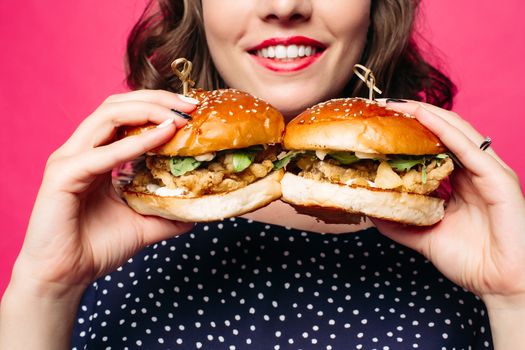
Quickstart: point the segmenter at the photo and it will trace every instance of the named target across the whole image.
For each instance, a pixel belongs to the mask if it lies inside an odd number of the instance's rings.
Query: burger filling
[[[249,148],[234,150],[228,150],[191,157],[147,156],[144,163],[135,176],[130,187],[134,191],[154,194],[164,196],[198,197],[203,195],[224,193],[244,187],[268,175],[274,168],[274,163],[277,159],[278,146],[254,146]]]
[[[440,181],[447,177],[453,170],[453,160],[446,154],[418,156],[367,154],[357,152],[323,151],[293,151],[279,157],[282,164],[291,172],[303,177],[315,180],[354,186],[384,189],[421,194],[428,194],[433,192],[439,187]]]

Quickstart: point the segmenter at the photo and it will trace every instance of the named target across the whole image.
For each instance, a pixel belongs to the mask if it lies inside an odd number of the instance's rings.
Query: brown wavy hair
[[[133,89],[163,89],[171,91],[180,91],[180,83],[171,71],[170,64],[174,58],[185,57],[193,62],[193,77],[197,86],[208,89],[226,88],[213,63],[207,47],[202,16],[201,0],[150,0],[140,19],[133,28],[128,38],[126,67],[128,86]],[[383,96],[421,100],[446,108],[451,108],[456,90],[455,86],[447,76],[425,59],[415,39],[416,34],[414,22],[419,12],[420,0],[372,0],[371,15],[371,22],[361,62],[372,70],[383,91]],[[346,96],[368,97],[368,89],[358,78],[352,77],[344,91]]]

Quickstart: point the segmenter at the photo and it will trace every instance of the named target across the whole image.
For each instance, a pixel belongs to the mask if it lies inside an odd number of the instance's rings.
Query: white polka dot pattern
[[[478,298],[451,283],[420,255],[389,240],[373,229],[357,233],[338,235],[320,235],[236,218],[217,223],[198,224],[190,233],[150,246],[112,274],[100,279],[87,290],[81,302],[72,338],[72,349],[359,349],[493,349],[486,309]]]

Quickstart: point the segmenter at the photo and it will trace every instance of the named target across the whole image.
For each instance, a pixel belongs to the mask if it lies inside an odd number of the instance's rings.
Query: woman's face
[[[228,86],[246,91],[271,103],[288,117],[292,117],[315,103],[338,96],[351,77],[353,65],[358,62],[364,47],[369,23],[371,0],[202,0],[204,23],[209,49],[214,62],[220,74]]]

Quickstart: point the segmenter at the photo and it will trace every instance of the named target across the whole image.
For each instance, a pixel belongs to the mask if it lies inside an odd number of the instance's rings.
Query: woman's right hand
[[[111,183],[111,170],[116,166],[137,157],[169,140],[177,129],[187,122],[170,109],[174,109],[189,113],[196,107],[179,95],[165,91],[153,90],[142,90],[110,96],[95,112],[83,121],[67,142],[52,154],[47,162],[43,179],[33,210],[23,246],[14,268],[11,282],[23,286],[38,286],[41,291],[58,293],[72,289],[82,290],[95,279],[114,270],[145,246],[189,230],[193,224],[169,221],[161,218],[142,216],[130,209],[118,196]],[[144,133],[114,141],[116,129],[123,125],[140,125],[148,122],[163,124]]]

